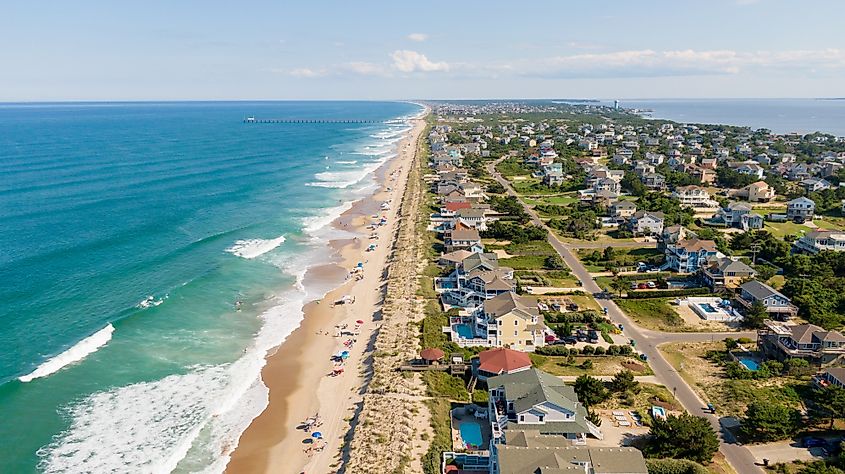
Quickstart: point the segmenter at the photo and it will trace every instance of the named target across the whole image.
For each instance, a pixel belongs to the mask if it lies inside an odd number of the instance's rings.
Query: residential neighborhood
[[[612,397],[595,398],[589,387],[612,393],[615,385],[605,377],[620,378],[658,358],[672,365],[676,347],[688,347],[675,378],[698,366],[729,381],[738,376],[746,385],[761,383],[764,372],[775,388],[753,388],[777,392],[781,380],[813,387],[840,387],[845,350],[845,316],[845,216],[842,212],[845,189],[824,183],[836,182],[845,160],[845,145],[833,138],[774,135],[740,128],[639,121],[623,116],[595,120],[602,112],[589,106],[567,110],[566,120],[556,119],[553,110],[492,103],[476,106],[441,102],[434,107],[425,180],[433,202],[424,222],[437,252],[427,280],[432,292],[432,333],[422,341],[453,353],[452,359],[469,361],[461,383],[469,401],[450,403],[451,447],[441,453],[441,472],[529,472],[544,466],[562,469],[576,465],[588,472],[643,472],[644,462],[653,463],[655,424],[667,418],[678,424],[688,412],[723,432],[717,412],[737,413],[735,424],[716,446],[731,462],[762,466],[755,447],[745,448],[724,440],[731,436],[751,440],[754,420],[741,418],[738,405],[753,407],[754,401],[721,399],[692,379],[682,381],[685,398],[674,398],[681,387],[662,385],[663,373],[651,390],[669,390],[671,394],[633,407]],[[724,361],[714,362],[694,354],[719,344],[728,347]],[[802,151],[805,140],[839,151],[809,157]],[[602,471],[612,461],[597,462],[603,455],[629,465],[632,470]],[[462,372],[454,364],[425,366],[453,378]],[[830,295],[821,305],[806,292],[820,278],[816,292]],[[709,403],[704,409],[684,402],[692,392]],[[660,345],[640,349],[639,341],[660,337]],[[821,409],[806,409],[803,416],[811,418]],[[528,454],[541,445],[545,454]]]

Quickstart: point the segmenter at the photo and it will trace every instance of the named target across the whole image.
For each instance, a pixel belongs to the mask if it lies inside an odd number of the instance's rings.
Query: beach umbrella
[[[362,320],[357,320],[356,323],[357,324],[362,325],[360,324],[364,324],[364,321]]]
[[[313,434],[312,432],[312,437],[317,439],[321,439],[322,437],[322,433],[320,432],[314,432]]]

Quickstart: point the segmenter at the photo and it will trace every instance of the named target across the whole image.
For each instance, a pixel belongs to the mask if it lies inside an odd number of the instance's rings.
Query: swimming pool
[[[469,325],[465,324],[454,324],[454,329],[458,334],[461,338],[469,339],[473,339],[474,335],[472,329]]]
[[[701,303],[703,304],[699,304],[699,305],[705,312],[710,313],[714,313],[718,312],[718,310],[708,303]]]
[[[759,366],[758,362],[755,359],[747,357],[737,357],[738,361],[749,370],[754,371],[758,370]]]
[[[475,448],[476,449],[482,449],[482,444],[483,440],[480,426],[477,422],[471,421],[463,421],[460,425],[460,431],[461,437],[467,449]]]

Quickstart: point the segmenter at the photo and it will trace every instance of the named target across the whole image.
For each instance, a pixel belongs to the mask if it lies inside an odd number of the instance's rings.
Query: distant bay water
[[[769,129],[776,133],[808,133],[818,131],[845,137],[845,100],[833,99],[642,99],[640,100],[620,100],[620,107],[652,110],[651,117],[685,123],[725,124]]]
[[[335,233],[326,226],[355,200],[373,191],[372,172],[394,154],[396,143],[409,127],[406,118],[421,111],[418,105],[393,102],[238,102],[226,103],[0,104],[0,346],[0,472],[220,472],[240,433],[265,406],[267,393],[259,378],[264,352],[282,341],[302,321],[301,304],[329,289],[302,287],[302,277],[310,266],[326,261],[326,240]],[[359,119],[378,123],[246,124],[245,116],[264,118]]]

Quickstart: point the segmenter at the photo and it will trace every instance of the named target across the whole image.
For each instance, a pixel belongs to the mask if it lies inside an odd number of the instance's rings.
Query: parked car
[[[578,342],[577,338],[573,336],[569,336],[562,339],[562,340],[564,343],[565,344],[574,345]]]
[[[652,289],[656,288],[656,284],[652,281],[648,281],[646,284],[647,288]]]
[[[597,331],[595,330],[591,330],[589,331],[588,332],[588,337],[590,342],[597,342],[599,339],[599,335]]]
[[[645,283],[639,283],[637,286],[638,289],[648,289],[648,285]]]

